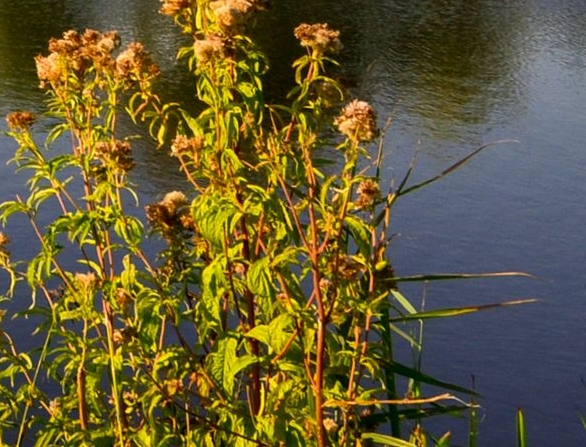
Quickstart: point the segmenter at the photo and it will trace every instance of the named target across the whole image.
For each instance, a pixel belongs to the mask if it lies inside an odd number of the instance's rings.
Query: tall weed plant
[[[454,171],[484,146],[429,181],[409,185],[411,169],[395,189],[379,177],[385,147],[374,109],[365,101],[345,98],[342,87],[327,74],[341,45],[339,33],[325,24],[302,24],[293,31],[301,47],[287,104],[267,103],[262,80],[269,63],[246,33],[249,22],[266,5],[254,0],[164,0],[161,8],[193,41],[177,53],[195,77],[200,113],[193,115],[180,104],[162,101],[155,90],[159,70],[139,42],[122,47],[117,32],[72,31],[50,41],[48,55],[36,58],[39,79],[47,94],[47,112],[54,126],[41,145],[33,136],[35,118],[30,112],[15,112],[8,117],[9,135],[19,144],[12,162],[29,174],[27,195],[0,204],[0,217],[5,225],[16,214],[26,217],[36,238],[36,254],[30,259],[13,259],[7,233],[0,235],[0,265],[9,281],[3,300],[31,296],[29,309],[2,316],[23,320],[31,316],[43,341],[34,351],[18,349],[21,343],[0,326],[0,442],[21,446],[297,446],[424,445],[433,438],[420,425],[425,416],[467,410],[473,392],[426,375],[419,367],[398,363],[393,355],[397,342],[415,346],[419,343],[401,323],[464,314],[482,307],[419,312],[397,287],[404,281],[429,281],[478,276],[506,276],[514,273],[396,277],[389,262],[391,212],[397,199]],[[131,135],[123,135],[118,124],[126,112],[138,123],[145,122],[160,146],[179,162],[185,182],[145,208],[144,219],[138,217],[132,202],[138,198],[128,176],[134,166]],[[145,249],[149,238],[160,238],[164,248],[155,254]],[[71,150],[56,154],[50,148],[65,141]],[[432,442],[448,446],[448,433]]]

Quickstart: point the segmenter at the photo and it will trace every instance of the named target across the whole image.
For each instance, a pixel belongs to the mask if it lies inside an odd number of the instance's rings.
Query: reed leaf
[[[537,301],[537,299],[531,298],[521,299],[483,305],[459,307],[455,308],[447,308],[420,312],[413,314],[390,318],[391,322],[407,321],[412,320],[420,320],[451,317],[458,316],[495,308],[515,306],[518,305],[532,303]]]
[[[518,143],[517,140],[504,139],[482,145],[466,156],[450,166],[439,174],[419,183],[404,189],[408,179],[412,172],[414,167],[414,163],[413,161],[397,192],[397,196],[401,196],[422,188],[448,175],[461,167],[481,152],[490,147],[507,143]]]

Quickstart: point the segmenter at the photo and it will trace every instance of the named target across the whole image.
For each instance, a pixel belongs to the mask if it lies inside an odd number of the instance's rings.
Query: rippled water
[[[386,177],[398,180],[415,153],[418,158],[418,179],[439,172],[481,143],[508,138],[520,141],[516,144],[504,144],[486,151],[463,170],[399,203],[395,215],[394,265],[399,274],[470,271],[525,270],[537,276],[537,280],[497,280],[435,285],[405,290],[429,308],[484,303],[522,297],[539,297],[539,304],[427,324],[425,335],[427,371],[444,379],[469,386],[472,374],[481,393],[484,419],[480,427],[481,445],[514,445],[514,410],[524,407],[532,445],[584,446],[586,435],[579,422],[578,409],[586,410],[586,391],[581,387],[580,376],[586,374],[586,282],[585,263],[586,181],[586,3],[581,0],[414,0],[360,0],[280,1],[256,24],[259,41],[274,63],[266,83],[273,96],[281,95],[290,78],[288,66],[299,52],[291,32],[300,21],[326,21],[341,30],[345,49],[340,55],[353,95],[375,103],[382,124],[389,115],[395,117],[387,139]],[[189,79],[182,76],[173,56],[180,39],[166,19],[157,15],[158,1],[0,1],[0,113],[23,108],[38,108],[41,96],[36,87],[32,57],[46,48],[46,40],[70,28],[121,29],[124,39],[141,39],[168,73],[165,88],[170,96],[191,98]],[[141,193],[148,196],[172,187],[177,180],[172,166],[161,174],[160,167],[168,160],[147,145],[139,155],[138,176],[150,179]],[[14,194],[21,186],[4,163],[13,148],[9,141],[0,138],[0,197]],[[456,443],[465,444],[463,422],[446,419],[439,424],[454,431]]]

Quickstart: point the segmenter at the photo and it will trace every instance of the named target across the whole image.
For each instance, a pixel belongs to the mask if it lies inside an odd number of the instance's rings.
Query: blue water
[[[291,31],[300,21],[327,21],[341,31],[345,49],[340,55],[353,95],[374,103],[382,123],[392,114],[394,122],[387,136],[385,174],[389,182],[400,180],[413,156],[418,158],[415,180],[436,174],[482,143],[512,138],[519,141],[490,148],[453,175],[398,202],[394,216],[393,264],[398,274],[519,270],[534,274],[537,279],[496,279],[406,287],[403,292],[429,309],[486,303],[528,297],[539,298],[539,303],[426,324],[424,366],[429,374],[470,387],[472,374],[482,398],[480,445],[514,445],[515,409],[524,408],[531,446],[585,446],[586,432],[580,425],[578,410],[586,411],[586,393],[579,378],[586,373],[586,262],[585,237],[586,205],[586,4],[581,0],[520,0],[505,2],[499,0],[335,1],[294,2],[281,0],[258,24],[260,43],[274,62],[267,82],[269,90],[277,96],[289,78],[288,66],[298,53]],[[189,86],[173,56],[180,39],[166,19],[157,15],[158,1],[67,1],[0,1],[0,111],[39,107],[40,93],[36,87],[33,56],[46,48],[46,40],[70,28],[120,29],[125,40],[141,39],[167,73],[167,93],[186,98]],[[177,179],[173,165],[161,172],[166,159],[147,144],[138,156],[137,177],[149,179],[139,192],[151,198],[172,188]],[[7,200],[23,186],[5,163],[14,147],[8,139],[0,139],[0,197]],[[444,419],[436,426],[453,431],[455,444],[466,444],[465,423],[456,419]]]

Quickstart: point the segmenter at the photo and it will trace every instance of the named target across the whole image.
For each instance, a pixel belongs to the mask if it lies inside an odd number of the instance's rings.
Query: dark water
[[[404,292],[430,309],[528,297],[540,298],[538,304],[426,324],[424,368],[443,379],[470,386],[472,374],[482,395],[483,420],[480,426],[480,445],[514,445],[514,415],[517,407],[524,408],[532,446],[586,446],[586,432],[580,425],[578,410],[586,410],[586,393],[579,378],[586,373],[586,229],[586,3],[582,0],[372,0],[324,0],[307,2],[280,1],[259,21],[257,32],[261,44],[274,62],[267,84],[272,95],[278,96],[289,79],[288,65],[299,53],[291,31],[300,21],[326,21],[341,30],[345,48],[340,57],[354,95],[375,104],[382,122],[391,114],[395,118],[387,139],[386,178],[399,179],[413,155],[418,154],[418,179],[439,172],[480,144],[509,137],[520,141],[487,150],[464,169],[397,204],[393,258],[398,274],[441,272],[519,270],[531,272],[538,280],[494,280],[439,284],[408,289]],[[46,49],[46,40],[70,28],[119,29],[125,41],[142,40],[166,72],[165,90],[170,96],[190,100],[190,80],[182,75],[173,55],[181,40],[166,18],[157,15],[158,0],[73,1],[0,0],[0,114],[16,109],[39,109],[42,95],[36,87],[33,57]],[[138,155],[137,176],[149,182],[141,185],[141,195],[149,197],[178,186],[174,166],[160,170],[169,160],[146,143]],[[13,149],[10,140],[0,138],[0,198],[9,199],[23,187],[5,164]],[[447,418],[438,425],[454,431],[454,444],[465,444],[465,423]]]

